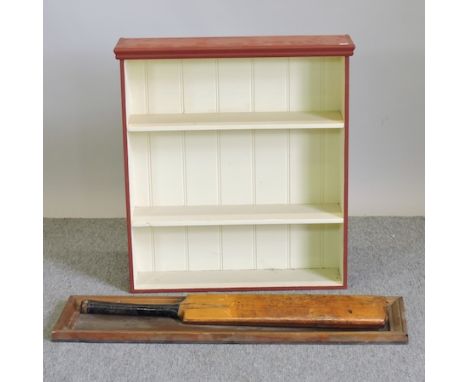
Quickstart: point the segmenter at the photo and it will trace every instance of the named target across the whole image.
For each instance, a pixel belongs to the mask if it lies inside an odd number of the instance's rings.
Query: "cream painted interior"
[[[302,286],[337,286],[343,284],[343,241],[344,59],[340,57],[308,58],[205,59],[188,60],[130,60],[125,62],[125,75],[133,249],[135,289]]]

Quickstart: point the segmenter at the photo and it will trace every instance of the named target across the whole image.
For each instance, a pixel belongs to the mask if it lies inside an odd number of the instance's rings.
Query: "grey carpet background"
[[[403,295],[405,300],[409,333],[409,345],[199,345],[54,343],[50,341],[50,331],[70,294],[127,294],[128,287],[125,220],[121,219],[44,219],[44,381],[354,381],[424,381],[424,218],[365,217],[349,219],[349,289],[332,293]]]

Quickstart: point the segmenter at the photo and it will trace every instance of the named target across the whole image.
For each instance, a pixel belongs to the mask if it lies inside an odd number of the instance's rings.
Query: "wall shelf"
[[[339,111],[326,111],[322,112],[254,112],[232,113],[207,113],[175,114],[150,114],[130,115],[128,122],[128,132],[134,132],[184,131],[211,130],[287,129],[312,129],[343,128],[344,124],[343,117]]]
[[[114,52],[120,61],[123,113],[123,126],[130,279],[130,292],[202,289],[345,288],[347,275],[347,204],[349,57],[355,48],[349,36],[289,36],[271,37],[173,39],[121,39]]]
[[[307,205],[280,205],[258,205],[250,206],[246,205],[228,206],[187,206],[139,207],[135,207],[132,219],[132,227],[166,227],[191,226],[243,225],[296,224],[332,224],[343,223],[343,217],[339,204]]]

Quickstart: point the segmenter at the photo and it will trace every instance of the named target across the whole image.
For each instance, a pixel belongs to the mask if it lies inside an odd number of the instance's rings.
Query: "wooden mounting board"
[[[403,297],[385,297],[387,304],[388,323],[384,329],[372,331],[340,330],[330,330],[307,328],[290,328],[200,325],[183,324],[175,319],[152,317],[111,316],[88,314],[81,314],[79,308],[81,301],[88,299],[115,302],[150,304],[178,303],[183,300],[185,296],[70,296],[59,319],[53,328],[51,337],[53,341],[112,342],[144,342],[169,343],[303,343],[408,343]]]

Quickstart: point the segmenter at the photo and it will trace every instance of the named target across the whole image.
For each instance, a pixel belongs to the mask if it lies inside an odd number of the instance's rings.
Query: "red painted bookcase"
[[[354,45],[349,35],[335,36],[301,36],[120,39],[114,51],[120,65],[129,267],[131,292],[232,290],[321,289],[346,288],[347,282],[349,87],[349,56],[353,55]]]

